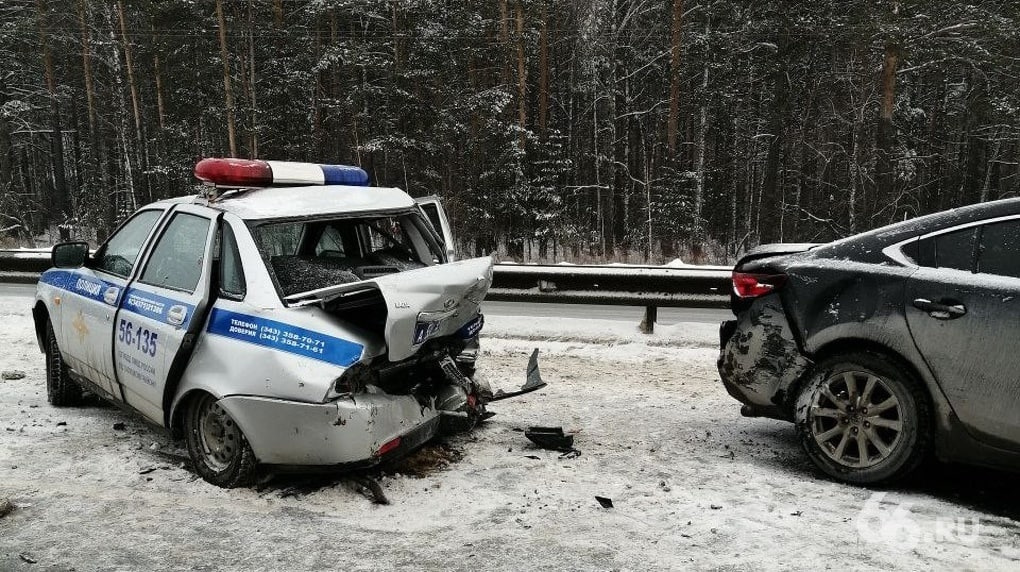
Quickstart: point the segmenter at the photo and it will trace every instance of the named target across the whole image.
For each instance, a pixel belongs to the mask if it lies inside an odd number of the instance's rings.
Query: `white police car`
[[[90,256],[86,242],[63,243],[53,247],[53,267],[40,277],[33,314],[40,346],[46,355],[48,399],[55,406],[73,405],[84,389],[131,408],[185,440],[198,473],[209,482],[227,488],[251,483],[257,465],[313,465],[352,468],[367,466],[418,447],[444,428],[465,429],[486,415],[484,404],[494,398],[487,385],[473,374],[478,336],[484,320],[478,308],[492,281],[492,259],[480,258],[450,263],[452,240],[441,206],[434,199],[421,205],[400,189],[367,187],[366,172],[353,167],[227,159],[207,159],[196,164],[195,176],[217,188],[206,195],[156,202],[135,212]],[[543,386],[534,366],[528,383],[516,394]]]

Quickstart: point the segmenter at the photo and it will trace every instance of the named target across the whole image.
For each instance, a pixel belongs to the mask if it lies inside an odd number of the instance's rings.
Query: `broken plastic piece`
[[[496,393],[490,401],[497,401],[529,393],[545,387],[547,383],[543,381],[539,370],[538,361],[539,350],[537,347],[530,356],[527,372],[526,382],[519,390],[510,392],[504,392],[501,390]]]
[[[573,435],[564,434],[562,427],[530,427],[525,432],[525,436],[541,448],[559,451],[569,451],[573,449]]]

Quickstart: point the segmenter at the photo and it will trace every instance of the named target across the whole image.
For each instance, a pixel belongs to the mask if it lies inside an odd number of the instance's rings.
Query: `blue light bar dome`
[[[279,185],[294,184],[367,186],[369,182],[368,174],[362,169],[358,167],[345,165],[331,165],[276,161],[266,161],[272,172],[272,185]]]

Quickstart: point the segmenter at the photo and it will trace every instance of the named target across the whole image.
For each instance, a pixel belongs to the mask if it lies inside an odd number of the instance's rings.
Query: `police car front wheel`
[[[220,487],[231,488],[246,486],[254,480],[256,458],[241,429],[225,410],[218,404],[218,400],[211,395],[203,393],[189,401],[185,414],[185,426],[188,449],[196,470],[205,480]]]
[[[47,397],[50,404],[56,407],[61,407],[77,405],[82,401],[82,388],[70,378],[67,366],[61,355],[54,330],[51,323],[47,321],[46,328],[46,343],[45,348]]]

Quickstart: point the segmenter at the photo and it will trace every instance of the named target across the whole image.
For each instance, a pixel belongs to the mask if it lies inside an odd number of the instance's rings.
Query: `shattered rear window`
[[[378,276],[419,268],[439,262],[441,256],[419,216],[399,215],[334,219],[330,220],[271,222],[255,227],[255,236],[272,272],[276,277],[284,297],[317,289],[369,279]]]

